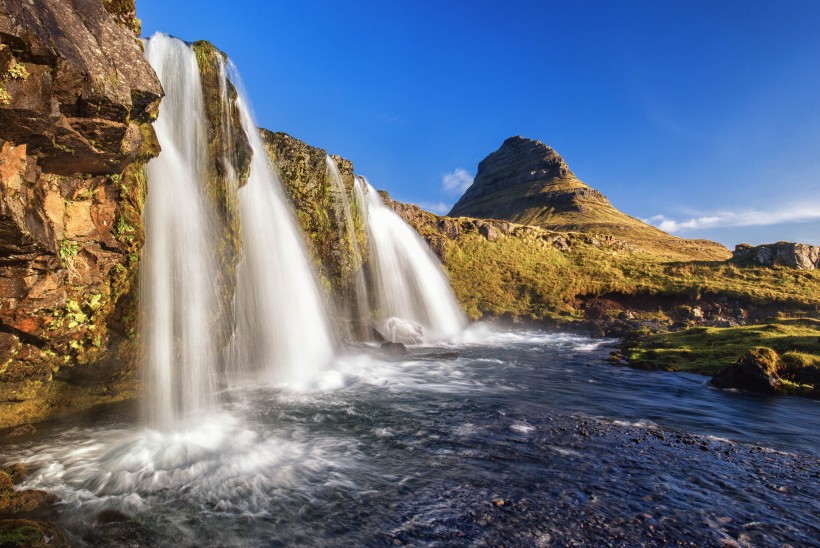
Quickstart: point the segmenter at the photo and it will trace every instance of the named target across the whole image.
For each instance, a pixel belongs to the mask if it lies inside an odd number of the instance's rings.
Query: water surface
[[[166,433],[135,426],[132,414],[114,408],[90,425],[61,422],[3,448],[6,461],[26,461],[35,470],[25,486],[52,490],[62,498],[56,518],[77,543],[159,545],[306,545],[481,544],[541,545],[579,543],[598,545],[673,544],[700,546],[733,539],[743,545],[786,543],[810,546],[820,535],[815,517],[820,514],[818,450],[820,409],[816,401],[791,397],[772,398],[713,390],[702,376],[625,369],[606,364],[610,341],[532,331],[494,333],[479,325],[457,341],[434,347],[415,347],[404,360],[378,359],[369,348],[354,348],[304,392],[255,385],[223,392],[224,410],[198,419],[197,424]]]

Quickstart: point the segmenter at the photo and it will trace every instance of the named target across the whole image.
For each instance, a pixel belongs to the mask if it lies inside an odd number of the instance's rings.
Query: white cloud
[[[453,194],[462,194],[472,185],[474,178],[469,172],[462,168],[457,168],[451,173],[445,174],[442,179],[442,188],[447,192]]]
[[[422,202],[418,204],[421,208],[426,210],[437,214],[442,215],[446,214],[452,207],[440,201],[436,203]]]
[[[820,203],[816,204],[806,204],[763,211],[757,210],[726,211],[716,212],[682,220],[675,220],[662,215],[656,215],[644,221],[668,232],[676,232],[721,227],[763,226],[781,224],[813,221],[820,220]]]

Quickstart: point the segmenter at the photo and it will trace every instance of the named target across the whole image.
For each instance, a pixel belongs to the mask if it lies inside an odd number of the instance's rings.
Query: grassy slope
[[[438,217],[426,212],[405,215],[426,239],[442,241],[439,248],[456,295],[471,318],[508,314],[536,319],[578,317],[577,298],[589,296],[601,296],[614,293],[627,296],[668,296],[695,302],[700,295],[720,295],[755,305],[777,304],[812,311],[820,311],[820,271],[802,271],[790,269],[740,266],[730,262],[674,262],[649,253],[631,250],[616,242],[586,234],[557,233],[539,228],[461,218],[448,221],[457,224],[460,233],[454,238],[443,236]],[[495,227],[507,225],[509,234],[498,231],[497,239],[490,241],[478,231],[481,224]],[[560,250],[551,241],[561,237],[569,243],[569,250]]]
[[[728,328],[713,328],[699,327],[680,331],[647,336],[625,350],[624,355],[633,365],[708,374],[712,374],[734,363],[749,349],[755,347],[769,347],[782,355],[785,362],[797,365],[820,365],[820,320],[805,318],[774,320],[768,323]]]

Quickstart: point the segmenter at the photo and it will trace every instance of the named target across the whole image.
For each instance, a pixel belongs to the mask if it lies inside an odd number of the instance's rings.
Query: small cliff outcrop
[[[747,244],[738,244],[733,252],[733,260],[739,263],[751,263],[763,266],[781,266],[805,270],[814,270],[820,268],[820,246],[814,246],[806,244],[787,242],[782,241],[772,244],[765,244],[757,246],[751,246]]]
[[[143,56],[141,43],[136,35],[133,2],[103,2],[99,0],[0,0],[0,423],[5,426],[38,420],[96,403],[129,397],[134,385],[137,268],[143,240],[142,211],[145,195],[144,165],[159,151],[152,125],[163,89]]]
[[[628,242],[637,248],[673,260],[723,260],[729,257],[729,251],[719,244],[705,240],[687,240],[672,236],[616,209],[602,193],[590,187],[578,179],[561,156],[555,150],[539,141],[517,136],[505,140],[501,147],[481,161],[474,181],[448,214],[451,217],[469,217],[506,220],[558,231],[591,233],[614,237]]]

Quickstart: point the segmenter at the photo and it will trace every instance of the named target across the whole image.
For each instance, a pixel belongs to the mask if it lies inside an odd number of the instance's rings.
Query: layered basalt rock
[[[603,194],[580,181],[556,151],[539,141],[517,136],[505,140],[501,147],[480,162],[474,182],[449,212],[448,216],[507,220],[522,224],[538,226],[552,230],[590,233],[617,238],[628,242],[637,248],[672,260],[724,260],[730,256],[728,250],[719,244],[705,240],[686,240],[672,236],[616,209]]]
[[[480,162],[474,182],[454,206],[447,216],[462,216],[516,220],[524,218],[534,207],[552,207],[555,213],[583,210],[583,202],[597,202],[608,205],[606,198],[577,179],[562,157],[551,148],[538,141],[516,136],[505,140],[501,147]]]
[[[126,21],[127,10],[112,16],[100,0],[38,0],[34,3],[15,0],[0,0],[0,86],[7,100],[0,100],[0,385],[0,426],[5,426],[38,420],[133,393],[134,379],[137,268],[143,240],[142,211],[145,195],[144,164],[159,151],[152,124],[163,91],[151,68],[143,58],[141,44]]]

